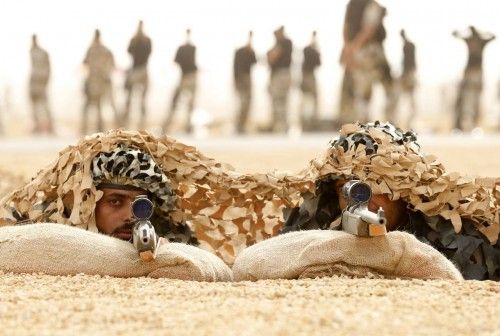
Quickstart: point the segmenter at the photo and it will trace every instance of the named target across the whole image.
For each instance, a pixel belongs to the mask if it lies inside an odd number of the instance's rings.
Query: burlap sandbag
[[[105,275],[117,277],[135,277],[146,276],[156,278],[165,278],[200,281],[232,281],[232,271],[221,259],[209,252],[193,246],[179,243],[164,243],[159,246],[156,259],[151,262],[142,262],[132,244],[128,242],[104,235],[65,225],[50,223],[43,223],[20,226],[8,226],[0,228],[0,270],[7,272],[20,273],[27,273],[40,272],[51,275],[71,275],[79,273]]]
[[[292,232],[268,239],[245,249],[237,257],[233,266],[233,273],[236,281],[266,279],[295,279],[303,277],[312,277],[343,273],[348,275],[361,277],[377,275],[392,277],[427,279],[463,279],[460,273],[452,263],[432,247],[417,240],[413,235],[398,231],[390,232],[384,236],[369,238],[363,238],[340,231],[311,230],[307,231]]]

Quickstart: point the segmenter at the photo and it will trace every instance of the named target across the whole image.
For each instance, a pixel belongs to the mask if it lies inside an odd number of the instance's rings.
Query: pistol
[[[131,206],[135,222],[132,232],[133,239],[133,244],[137,251],[141,260],[144,261],[150,261],[156,258],[156,251],[158,244],[158,237],[152,224],[149,220],[153,214],[154,208],[153,202],[144,195],[140,195],[136,197]]]
[[[387,233],[386,226],[386,219],[384,211],[381,206],[376,213],[369,210],[368,208],[368,204],[372,196],[372,191],[369,185],[359,180],[351,180],[346,183],[342,189],[343,196],[348,200],[348,204],[347,208],[343,210],[341,218],[341,226],[343,231],[362,237],[372,237],[384,235]]]

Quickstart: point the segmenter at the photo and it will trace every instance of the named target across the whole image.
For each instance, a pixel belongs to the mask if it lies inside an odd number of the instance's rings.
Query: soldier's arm
[[[174,58],[174,62],[178,64],[181,64],[179,63],[180,61],[180,48],[178,48]]]
[[[468,37],[463,35],[464,34],[460,34],[457,30],[455,30],[451,33],[453,34],[451,35],[455,37],[463,40],[466,41]]]
[[[150,55],[152,51],[152,44],[151,39],[148,38],[147,49],[147,54]]]
[[[251,63],[252,65],[257,63],[257,58],[255,53],[252,49],[251,59]]]
[[[233,61],[233,74],[234,84],[236,84],[237,75],[238,61],[237,57],[238,55],[238,50],[236,50],[234,54]]]
[[[269,64],[272,65],[275,63],[280,56],[282,52],[282,50],[280,46],[274,46],[267,54],[267,59]]]
[[[50,57],[48,53],[46,52],[45,51],[46,59],[46,63],[48,72],[50,75],[51,70]]]
[[[130,42],[128,47],[127,50],[128,53],[131,54],[133,53],[134,46],[133,45],[133,38]]]
[[[488,34],[487,38],[486,36],[485,42],[488,43],[492,41],[496,38],[496,35],[489,33],[491,34]]]
[[[348,35],[348,28],[347,24],[344,24],[343,29],[343,39],[344,45],[348,43],[349,42]]]
[[[110,66],[113,71],[116,67],[115,58],[114,60],[114,56],[110,51]]]
[[[363,22],[362,29],[357,35],[352,42],[354,49],[358,49],[362,47],[369,41],[373,38],[378,28],[382,21],[384,14],[384,8],[375,3],[372,3],[366,7],[365,12],[363,16]]]
[[[88,65],[89,61],[89,50],[88,50],[84,58],[83,63],[83,64]]]

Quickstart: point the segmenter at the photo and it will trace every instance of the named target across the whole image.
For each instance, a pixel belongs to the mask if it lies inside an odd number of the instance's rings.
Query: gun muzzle
[[[156,255],[156,251],[158,243],[158,239],[154,228],[150,222],[146,220],[147,221],[137,221],[133,229],[133,244],[139,254],[139,256],[142,261],[151,261],[155,259]]]
[[[363,237],[372,237],[384,235],[387,233],[386,228],[386,220],[383,209],[380,207],[376,214],[368,210],[366,206],[352,210],[352,212],[347,209],[343,212],[341,224],[343,231]]]
[[[362,220],[368,223],[382,225],[386,225],[386,220],[384,210],[380,207],[377,212],[377,213],[372,212],[365,208],[354,212],[360,215],[360,216]]]

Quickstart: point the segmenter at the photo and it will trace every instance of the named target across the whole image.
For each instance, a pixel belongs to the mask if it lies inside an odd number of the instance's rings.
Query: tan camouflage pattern
[[[246,247],[278,233],[283,223],[282,208],[296,206],[300,198],[300,192],[312,187],[311,182],[276,173],[268,174],[241,174],[234,171],[230,166],[223,164],[201,154],[196,148],[185,145],[169,137],[157,138],[144,131],[133,131],[115,130],[105,133],[98,133],[84,138],[77,144],[66,148],[60,152],[56,160],[38,172],[31,181],[13,191],[0,200],[0,226],[20,224],[13,216],[13,208],[30,222],[50,222],[66,224],[97,232],[94,214],[95,204],[103,194],[95,188],[90,169],[93,158],[100,152],[110,151],[120,143],[132,148],[136,148],[148,153],[170,180],[177,196],[176,209],[171,215],[177,222],[187,221],[200,243],[200,247],[213,252],[220,256],[226,263],[231,264],[238,253]],[[65,208],[72,212],[64,215]]]
[[[403,199],[413,210],[419,210],[429,217],[439,215],[446,219],[450,219],[457,234],[462,228],[462,218],[469,218],[474,221],[477,229],[485,235],[492,244],[497,242],[500,232],[500,178],[486,178],[465,176],[456,172],[447,172],[444,166],[435,156],[423,154],[416,142],[408,142],[402,145],[393,142],[391,136],[377,128],[362,129],[359,124],[347,124],[342,127],[340,134],[346,136],[355,132],[365,133],[372,137],[378,144],[377,154],[371,155],[366,155],[365,146],[361,144],[355,149],[349,149],[346,153],[342,147],[330,147],[323,156],[311,161],[310,165],[302,174],[311,181],[316,181],[329,175],[346,176],[356,176],[370,185],[374,194],[387,194],[392,200]]]

